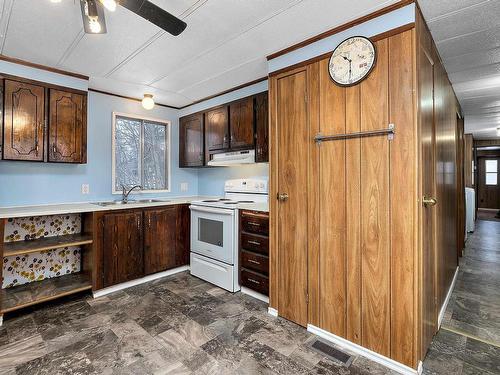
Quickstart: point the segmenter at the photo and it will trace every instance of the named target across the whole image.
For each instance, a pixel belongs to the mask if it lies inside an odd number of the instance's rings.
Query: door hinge
[[[309,304],[309,295],[307,292],[306,297],[306,304]]]

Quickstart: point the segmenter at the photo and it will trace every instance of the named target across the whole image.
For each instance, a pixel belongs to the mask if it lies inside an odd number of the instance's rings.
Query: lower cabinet
[[[143,216],[141,210],[106,214],[103,218],[103,244],[102,248],[103,252],[103,286],[106,287],[138,278],[144,276],[143,230],[142,226]]]
[[[143,277],[147,275],[189,264],[189,246],[190,230],[189,209],[188,205],[173,205],[169,206],[104,213],[102,221],[102,243],[100,247],[102,254],[102,287],[106,287]]]
[[[244,210],[240,212],[240,226],[239,241],[240,247],[239,251],[240,277],[240,285],[248,288],[267,296],[269,295],[269,214],[264,212],[260,212]]]

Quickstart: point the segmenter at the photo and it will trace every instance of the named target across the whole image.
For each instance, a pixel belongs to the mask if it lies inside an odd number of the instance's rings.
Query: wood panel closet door
[[[279,280],[278,311],[281,316],[303,326],[307,325],[308,321],[307,306],[307,255],[308,247],[307,222],[308,151],[309,141],[307,98],[307,70],[303,69],[277,79],[276,86],[277,122],[277,143],[278,175],[277,188],[282,197],[278,204],[278,220],[277,224],[278,246]]]
[[[4,98],[5,102],[4,138],[3,158],[7,160],[44,161],[44,145],[45,99],[44,89],[42,86],[9,80],[5,80],[5,89]]]
[[[86,103],[86,98],[84,95],[53,89],[49,89],[49,140],[48,161],[53,162],[82,163],[86,163],[86,120],[87,116]]]
[[[434,113],[434,63],[424,51],[420,50],[419,54],[420,114],[421,140],[422,166],[422,194],[427,197],[436,197],[435,167],[435,136]],[[424,355],[437,329],[436,263],[435,254],[435,244],[436,212],[435,207],[424,205],[422,215],[422,308],[422,346]]]

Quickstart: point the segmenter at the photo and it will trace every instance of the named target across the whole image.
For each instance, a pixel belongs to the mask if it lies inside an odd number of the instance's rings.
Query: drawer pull
[[[247,279],[247,280],[258,285],[260,285],[260,282],[254,279],[250,278]]]
[[[257,245],[255,246],[259,246],[261,245],[260,242],[255,241],[251,240],[246,241],[250,244]]]
[[[248,222],[249,225],[256,226],[260,226],[260,223],[254,222]]]
[[[259,265],[262,264],[260,262],[250,259],[248,259],[248,262],[251,263]]]

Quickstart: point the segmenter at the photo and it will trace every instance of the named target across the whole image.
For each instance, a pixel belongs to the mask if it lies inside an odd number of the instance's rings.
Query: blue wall
[[[172,168],[170,193],[154,194],[154,196],[186,196],[198,194],[198,171],[191,169],[178,169],[178,110],[157,106],[151,111],[144,110],[139,102],[93,92],[89,92],[88,105],[88,163],[84,165],[78,165],[0,161],[0,206],[30,205],[38,204],[106,200],[117,199],[117,195],[112,195],[111,164],[112,112],[121,112],[172,121],[171,134],[172,145],[171,154],[171,162]],[[81,186],[84,182],[90,184],[90,195],[81,195]],[[181,182],[187,182],[190,189],[186,192],[180,191]]]

